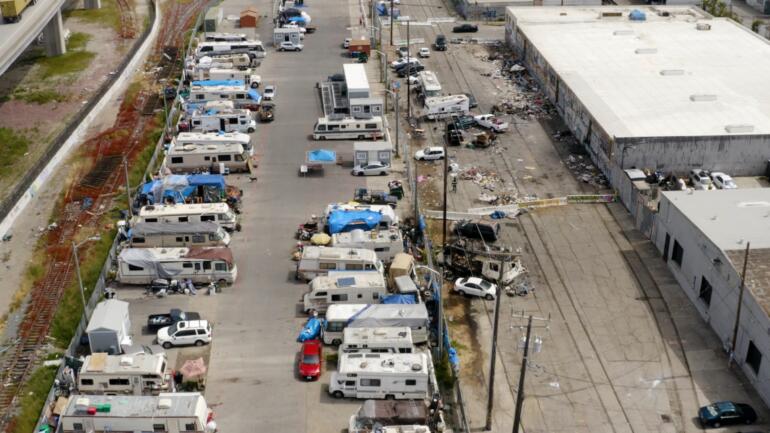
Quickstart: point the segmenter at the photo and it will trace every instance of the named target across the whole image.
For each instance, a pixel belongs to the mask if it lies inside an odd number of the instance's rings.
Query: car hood
[[[157,339],[160,341],[169,339],[169,327],[165,327],[160,329],[159,329],[157,333]]]
[[[718,414],[714,412],[712,412],[709,408],[709,406],[704,406],[699,409],[698,414],[700,420],[707,421],[714,420],[718,418]]]
[[[299,367],[299,369],[302,375],[316,375],[320,373],[320,365],[314,364],[307,364],[301,363]]]

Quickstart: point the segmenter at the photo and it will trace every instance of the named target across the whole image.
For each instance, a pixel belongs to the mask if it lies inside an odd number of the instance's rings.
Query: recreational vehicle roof
[[[205,144],[187,144],[179,146],[179,145],[171,147],[167,153],[167,156],[197,154],[206,154],[228,152],[236,153],[240,154],[244,152],[244,147],[239,143],[207,143]]]
[[[426,107],[447,104],[452,104],[461,103],[468,100],[468,97],[465,95],[450,95],[446,96],[442,96],[430,97],[426,98],[424,103]]]
[[[162,393],[156,396],[122,396],[118,397],[105,395],[74,395],[70,397],[66,410],[61,415],[65,417],[70,417],[86,415],[85,408],[107,404],[111,406],[109,412],[97,412],[87,416],[91,418],[156,418],[160,419],[174,417],[205,417],[207,413],[207,407],[204,397],[199,393]]]
[[[151,374],[158,372],[166,361],[166,354],[136,354],[131,356],[121,355],[109,355],[106,353],[95,353],[86,357],[81,370],[81,374],[86,373],[101,373],[108,374],[115,373],[134,372]]]
[[[313,290],[329,290],[342,289],[350,287],[366,288],[364,287],[384,288],[385,284],[384,277],[379,272],[361,271],[330,271],[328,275],[319,276],[313,279],[310,284]]]
[[[344,258],[355,259],[375,262],[377,258],[374,251],[366,249],[344,248],[309,246],[304,248],[302,259],[342,259]]]
[[[329,306],[325,316],[326,321],[346,319],[355,327],[362,328],[368,327],[372,328],[381,327],[383,322],[389,319],[400,319],[404,322],[396,326],[409,326],[415,319],[428,321],[428,313],[425,304],[334,304]],[[385,326],[393,326],[393,323],[389,323]]]
[[[191,84],[190,89],[191,93],[194,92],[217,93],[238,92],[246,92],[249,88],[242,82],[238,85],[201,85]]]
[[[378,373],[382,372],[399,373],[428,373],[428,365],[427,356],[423,353],[399,354],[392,354],[378,353],[374,354],[348,353],[342,353],[339,359],[338,371],[343,374],[356,373]]]
[[[326,321],[339,320],[349,320],[352,316],[366,308],[369,304],[333,304],[328,307],[325,317]]]
[[[381,122],[381,116],[373,116],[369,118],[364,119],[352,117],[339,117],[341,118],[333,117],[326,116],[318,118],[318,123],[327,123],[331,122],[342,123],[350,123],[373,122],[371,121]]]
[[[441,85],[433,71],[420,71],[418,74],[419,80],[420,80],[425,91],[441,91]]]
[[[164,216],[168,215],[185,214],[221,213],[229,212],[229,206],[225,203],[202,203],[180,204],[165,204],[147,205],[142,207],[139,212],[139,216],[143,217]]]
[[[221,142],[250,143],[251,138],[248,134],[239,132],[217,133],[185,132],[180,132],[173,140],[174,143],[198,143]],[[215,101],[218,102],[226,102],[224,101]],[[225,101],[229,103],[233,101]]]
[[[390,243],[401,238],[400,231],[395,229],[385,230],[377,230],[365,231],[361,229],[355,229],[349,232],[339,233],[333,234],[331,244],[334,245],[342,244],[342,245],[362,243],[366,242],[385,243]]]
[[[382,214],[384,218],[396,223],[398,219],[394,209],[388,205],[369,205],[352,202],[350,203],[334,203],[327,205],[324,216],[328,217],[333,210],[370,210],[374,212],[378,212]]]
[[[160,262],[174,262],[183,259],[194,259],[217,260],[225,261],[229,264],[233,263],[233,256],[231,250],[226,247],[182,247],[178,248],[129,248],[122,250],[118,257],[120,261],[142,267],[151,266]]]
[[[391,327],[369,328],[358,328],[346,327],[343,331],[343,341],[347,344],[366,344],[374,340],[381,342],[399,342],[405,340],[412,341],[411,327]]]
[[[189,233],[199,233],[203,234],[216,233],[223,229],[218,224],[211,222],[166,223],[160,222],[158,223],[138,223],[131,226],[130,233],[131,236],[144,236],[158,234],[166,234],[171,235]]]

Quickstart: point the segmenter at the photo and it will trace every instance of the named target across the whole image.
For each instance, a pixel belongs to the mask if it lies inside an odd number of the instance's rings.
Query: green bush
[[[0,127],[0,143],[2,143],[2,152],[0,152],[0,176],[8,173],[8,172],[28,150],[29,141],[25,136],[18,133],[10,128]]]

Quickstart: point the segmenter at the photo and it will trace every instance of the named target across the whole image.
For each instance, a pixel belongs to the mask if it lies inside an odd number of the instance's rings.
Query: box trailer
[[[426,399],[430,397],[430,364],[426,353],[392,354],[368,353],[341,353],[339,359],[338,371],[332,373],[328,391],[335,398],[350,397],[360,399]]]

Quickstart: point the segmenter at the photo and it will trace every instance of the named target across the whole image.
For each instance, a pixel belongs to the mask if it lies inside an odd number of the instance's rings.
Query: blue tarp
[[[226,187],[224,176],[218,174],[214,175],[208,174],[197,174],[195,175],[188,175],[187,177],[188,183],[192,186],[211,186],[216,187],[224,191]]]
[[[262,97],[257,90],[253,89],[249,89],[247,93],[250,99],[254,100],[258,103],[261,101]]]
[[[379,16],[385,16],[388,14],[387,9],[387,8],[384,2],[380,3],[379,3],[376,8]]]
[[[305,18],[300,16],[295,16],[293,17],[289,17],[288,20],[290,22],[305,24]]]
[[[313,150],[308,152],[307,157],[308,162],[336,162],[336,152],[329,150],[322,149]]]
[[[141,186],[140,193],[150,204],[161,202],[161,198],[171,198],[176,203],[181,203],[201,186],[216,189],[220,194],[224,194],[226,187],[225,181],[223,175],[171,175],[167,176],[163,179],[150,181]]]
[[[328,215],[327,224],[329,228],[330,234],[346,232],[356,229],[362,229],[365,231],[373,230],[378,226],[383,216],[378,212],[367,210],[334,210]]]
[[[245,82],[242,80],[201,80],[199,81],[193,81],[191,85],[198,86],[245,86]]]
[[[417,304],[416,298],[414,294],[396,294],[390,295],[382,298],[382,304]]]
[[[637,9],[633,9],[629,14],[629,19],[635,21],[645,21],[646,19],[646,14],[642,11]]]
[[[318,338],[322,325],[322,320],[314,317],[310,318],[304,326],[297,339],[298,342],[302,342]]]

